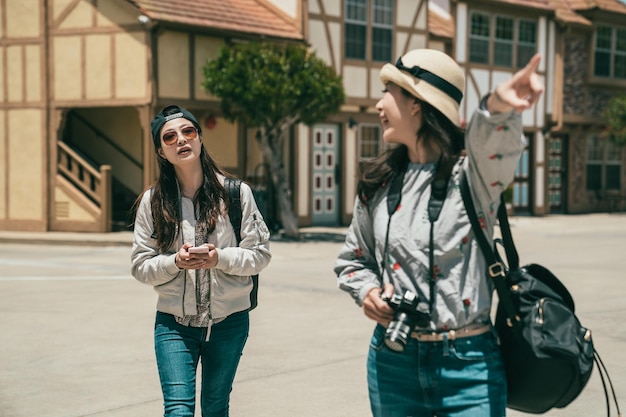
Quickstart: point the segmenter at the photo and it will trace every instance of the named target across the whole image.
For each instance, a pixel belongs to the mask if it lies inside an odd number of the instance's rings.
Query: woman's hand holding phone
[[[214,267],[217,264],[218,256],[215,246],[212,244],[205,244],[198,246],[193,246],[190,244],[184,244],[176,255],[176,265],[182,269],[206,269]]]

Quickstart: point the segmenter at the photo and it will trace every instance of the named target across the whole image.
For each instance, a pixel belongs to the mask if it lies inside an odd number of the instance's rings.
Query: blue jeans
[[[446,342],[419,342],[411,337],[402,353],[393,352],[384,345],[385,328],[378,324],[372,337],[368,357],[368,383],[371,409],[374,417],[421,417],[425,416],[450,417],[501,417],[506,415],[506,383],[504,367],[495,334],[491,332]]]
[[[201,399],[202,417],[229,417],[229,398],[238,365],[249,331],[249,312],[235,313],[219,323],[212,326],[209,340],[206,342],[207,328],[197,328],[180,325],[175,320],[174,316],[157,311],[155,326],[155,348],[157,364],[164,398],[164,417],[195,416],[196,372],[199,360],[202,362]]]

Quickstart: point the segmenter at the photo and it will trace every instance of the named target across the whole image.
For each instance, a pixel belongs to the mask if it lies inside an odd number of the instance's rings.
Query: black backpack
[[[225,177],[224,184],[226,190],[230,197],[229,210],[229,218],[237,239],[237,244],[239,245],[241,241],[241,233],[242,213],[240,193],[240,189],[242,180],[228,177]],[[252,290],[250,294],[250,307],[248,311],[252,310],[257,307],[258,301],[258,274],[256,274],[251,276],[253,284]]]

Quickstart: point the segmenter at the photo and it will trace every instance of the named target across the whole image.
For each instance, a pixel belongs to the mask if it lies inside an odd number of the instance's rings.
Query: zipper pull
[[[544,323],[543,316],[543,306],[545,299],[546,298],[542,298],[539,300],[538,313],[537,324],[542,324]]]

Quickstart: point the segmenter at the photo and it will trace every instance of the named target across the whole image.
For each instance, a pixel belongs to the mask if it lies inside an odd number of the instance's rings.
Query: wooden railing
[[[58,159],[57,164],[58,168],[58,172],[62,175],[75,186],[90,200],[99,208],[99,228],[101,232],[111,232],[111,209],[112,205],[111,198],[111,165],[100,165],[99,170],[91,166],[87,161],[71,148],[63,142],[58,142],[58,147],[57,151]]]

